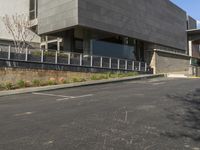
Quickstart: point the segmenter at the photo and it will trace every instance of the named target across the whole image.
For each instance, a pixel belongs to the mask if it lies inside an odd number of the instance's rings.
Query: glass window
[[[29,11],[29,16],[30,20],[36,19],[38,14],[38,0],[30,0]]]
[[[134,50],[135,52],[135,48],[136,47],[122,44],[119,44],[107,42],[102,41],[92,40],[91,43],[93,54],[96,55],[111,57],[114,57],[124,59],[133,59],[131,60],[135,59]]]

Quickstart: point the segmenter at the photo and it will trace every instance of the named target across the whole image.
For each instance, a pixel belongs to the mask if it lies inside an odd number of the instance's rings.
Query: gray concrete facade
[[[136,38],[142,40],[163,45],[185,50],[187,49],[187,38],[185,30],[187,29],[186,24],[186,12],[179,8],[173,4],[168,0],[139,0],[127,0],[123,1],[119,0],[112,1],[104,0],[79,0],[78,7],[79,13],[78,20],[80,25],[88,27],[94,28],[123,35]]]
[[[78,24],[78,0],[53,0],[39,0],[38,3],[38,33],[41,34],[47,33],[50,32],[54,32],[65,29],[66,28],[74,26]]]
[[[77,25],[109,32],[150,42],[158,44],[183,50],[187,50],[187,26],[186,22],[187,18],[186,12],[181,9],[172,3],[168,0],[139,0],[123,0],[125,1],[117,0],[113,1],[103,0],[60,0],[56,1],[48,0],[39,1],[39,16],[39,27],[39,34],[43,34],[50,33],[58,31],[66,30],[66,29]]]
[[[188,16],[188,30],[192,29],[196,29],[197,27],[197,21],[193,18],[190,16]]]

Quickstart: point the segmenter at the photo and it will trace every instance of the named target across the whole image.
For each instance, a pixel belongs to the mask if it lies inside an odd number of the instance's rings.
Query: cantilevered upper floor
[[[186,22],[187,18],[186,12],[172,3],[171,1],[167,0],[110,0],[58,0],[54,1],[50,0],[38,0],[38,30],[39,34],[45,34],[58,32],[67,30],[76,26],[80,26],[99,30],[121,35],[146,41],[182,50],[187,50],[187,35],[186,31],[189,26],[188,26]]]

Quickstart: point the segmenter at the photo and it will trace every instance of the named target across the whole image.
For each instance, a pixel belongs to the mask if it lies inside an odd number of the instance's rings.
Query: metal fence
[[[108,69],[121,70],[130,71],[147,72],[148,68],[147,63],[143,62],[136,61],[124,59],[108,57],[103,56],[87,55],[82,54],[78,53],[68,52],[58,52],[54,50],[50,50],[32,49],[27,49],[21,52],[16,52],[16,51],[13,47],[9,46],[2,46],[1,44],[0,51],[0,59],[17,61],[34,62],[41,63],[67,65],[79,66],[95,68],[101,68]]]
[[[200,66],[190,66],[190,75],[198,77],[200,77]]]

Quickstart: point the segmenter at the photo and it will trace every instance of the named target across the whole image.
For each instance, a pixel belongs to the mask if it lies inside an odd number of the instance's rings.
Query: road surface
[[[200,79],[176,79],[159,78],[155,79],[101,85],[51,91],[9,96],[4,97],[0,97],[0,150],[200,150]]]

